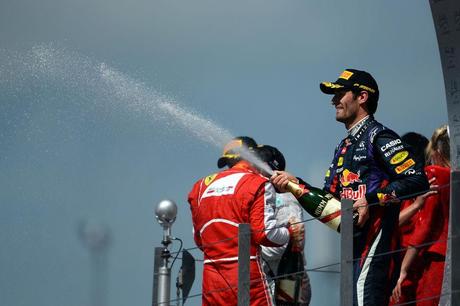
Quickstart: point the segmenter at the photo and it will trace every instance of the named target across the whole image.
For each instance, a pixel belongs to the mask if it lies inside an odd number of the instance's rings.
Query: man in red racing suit
[[[237,305],[238,263],[238,223],[249,223],[251,228],[250,265],[250,305],[272,305],[266,281],[259,262],[260,246],[279,246],[288,242],[290,235],[287,227],[276,227],[276,222],[274,214],[275,189],[267,179],[259,174],[253,166],[244,160],[240,160],[231,168],[206,177],[197,181],[189,194],[188,200],[191,208],[195,242],[204,253],[204,262],[202,292],[202,305]]]

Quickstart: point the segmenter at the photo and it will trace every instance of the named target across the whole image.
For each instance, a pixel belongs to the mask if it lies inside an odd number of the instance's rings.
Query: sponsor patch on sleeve
[[[207,187],[213,180],[214,180],[217,175],[218,174],[212,174],[214,175],[210,175],[206,177],[204,182]]]
[[[413,159],[409,159],[402,164],[397,167],[396,167],[395,171],[398,175],[399,174],[403,172],[408,169],[414,165],[415,165],[415,161]]]
[[[396,154],[391,158],[390,162],[393,166],[394,165],[398,164],[402,162],[408,157],[409,153],[408,151],[403,151]]]
[[[387,143],[380,148],[382,152],[384,152],[389,149],[399,144],[401,144],[401,140],[399,139],[395,139],[393,140],[392,140]]]
[[[339,167],[343,165],[343,161],[344,161],[343,157],[339,157],[337,164],[338,167],[339,165]]]

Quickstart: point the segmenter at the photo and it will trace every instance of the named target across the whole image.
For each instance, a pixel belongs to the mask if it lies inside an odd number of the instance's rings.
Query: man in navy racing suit
[[[348,68],[341,74],[336,82],[322,82],[319,89],[324,93],[333,95],[332,104],[336,110],[336,120],[344,124],[348,132],[346,137],[336,147],[332,162],[326,174],[324,189],[340,199],[350,199],[354,201],[353,207],[359,215],[354,232],[353,246],[354,250],[354,305],[387,305],[391,292],[391,284],[395,281],[392,271],[398,254],[384,254],[397,248],[397,239],[399,204],[400,200],[428,190],[429,186],[421,163],[417,160],[409,147],[403,143],[398,135],[375,120],[373,116],[377,108],[379,92],[375,79],[367,72]],[[281,190],[291,180],[298,180],[288,173],[281,173],[272,178],[274,185]]]

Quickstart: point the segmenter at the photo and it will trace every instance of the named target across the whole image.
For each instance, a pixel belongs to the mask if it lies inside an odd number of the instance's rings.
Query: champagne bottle
[[[305,292],[301,292],[306,289],[305,279],[304,261],[302,252],[293,250],[290,242],[280,261],[277,273],[276,272],[277,278],[275,282],[275,297],[276,305],[288,306],[301,305],[307,305],[306,301],[303,301]]]
[[[308,186],[308,188],[290,181],[285,188],[295,196],[302,207],[305,210],[311,215],[335,231],[340,232],[341,214],[341,203],[330,194],[319,188]],[[355,215],[353,217],[355,220]]]

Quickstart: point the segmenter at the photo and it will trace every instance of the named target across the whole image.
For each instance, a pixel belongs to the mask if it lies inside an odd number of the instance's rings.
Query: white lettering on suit
[[[222,178],[216,180],[209,185],[206,189],[200,199],[208,198],[206,197],[220,196],[234,194],[236,186],[240,180],[246,173],[235,173],[237,174],[232,174]]]
[[[388,149],[398,144],[401,144],[401,140],[399,139],[395,139],[397,140],[393,140],[386,144],[381,147],[381,151],[384,152]]]

